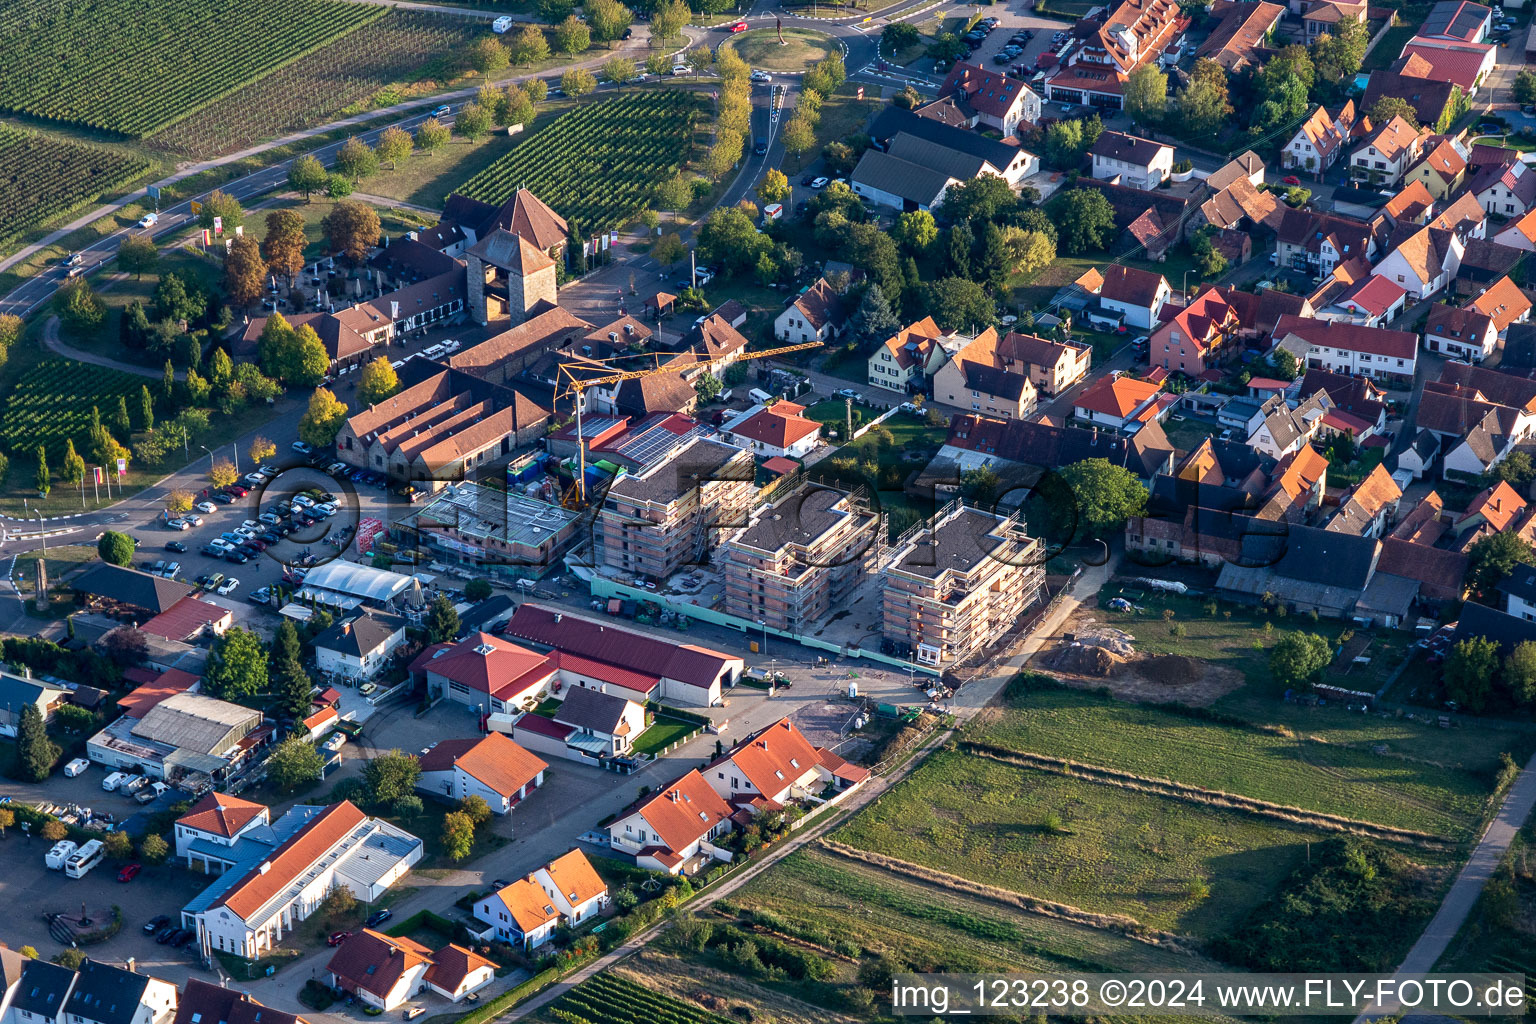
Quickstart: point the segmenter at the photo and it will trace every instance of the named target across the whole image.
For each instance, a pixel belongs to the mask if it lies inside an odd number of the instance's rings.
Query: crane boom
[[[561,383],[557,388],[555,399],[575,396],[578,456],[579,462],[576,483],[580,499],[585,502],[585,449],[582,422],[584,400],[583,393],[588,388],[605,386],[664,373],[679,373],[682,369],[661,365],[634,370],[620,371],[600,377],[581,378],[577,376],[574,368],[601,365],[601,361],[595,360],[580,364],[558,363],[558,376]],[[746,352],[734,357],[735,361],[754,360],[822,347],[824,342],[816,341],[773,348],[757,352]],[[707,367],[732,359],[729,354],[687,364],[686,368]],[[651,353],[659,364],[661,353]]]

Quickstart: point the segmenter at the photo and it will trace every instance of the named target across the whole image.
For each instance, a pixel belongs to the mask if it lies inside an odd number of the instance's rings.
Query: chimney
[[[350,635],[352,623],[350,621],[343,624],[342,629],[343,635]]]
[[[130,973],[136,973],[136,959],[131,956],[126,960],[125,969]]]
[[[554,623],[557,624],[561,623],[563,616],[562,614],[557,613],[554,618]]]

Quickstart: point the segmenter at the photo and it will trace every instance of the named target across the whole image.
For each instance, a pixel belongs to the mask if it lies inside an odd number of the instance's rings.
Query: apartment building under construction
[[[871,510],[862,487],[851,492],[813,484],[803,484],[758,513],[755,519],[726,542],[722,552],[726,614],[790,632],[804,631],[830,614],[875,568],[884,553],[884,517]]]
[[[730,533],[744,525],[755,494],[753,458],[747,451],[709,439],[696,438],[671,458],[639,474],[622,476],[606,492],[597,522],[598,550],[604,564],[634,574],[663,579],[691,565],[700,564]]]
[[[919,663],[947,667],[1000,638],[1043,593],[1044,569],[1041,541],[1028,535],[1019,513],[1004,517],[970,508],[956,498],[929,521],[917,525],[896,541],[891,559],[882,566],[884,636],[902,653],[910,653]]]

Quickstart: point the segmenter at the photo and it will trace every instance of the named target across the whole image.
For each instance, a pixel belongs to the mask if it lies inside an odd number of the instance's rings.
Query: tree
[[[979,330],[992,324],[997,315],[994,301],[983,286],[969,279],[954,277],[946,277],[923,286],[923,307],[944,330]]]
[[[417,127],[415,139],[416,147],[427,153],[433,152],[447,144],[451,134],[448,128],[435,118],[430,118]]]
[[[705,403],[710,402],[720,394],[723,389],[723,385],[720,380],[711,373],[705,372],[694,382],[694,388],[700,402]]]
[[[1228,260],[1215,246],[1212,241],[1215,231],[1208,226],[1197,232],[1190,242],[1190,248],[1202,276],[1208,278],[1216,277],[1225,272],[1228,266]]]
[[[347,416],[348,407],[336,398],[333,392],[318,386],[309,400],[307,409],[299,424],[298,431],[300,438],[316,448],[323,448],[333,443]]]
[[[634,80],[637,72],[633,60],[617,55],[605,61],[601,68],[604,79],[617,87],[621,87]]]
[[[71,485],[79,484],[84,478],[86,466],[83,458],[76,452],[72,438],[67,438],[65,454],[61,466],[61,480],[65,483]]]
[[[137,280],[141,280],[144,273],[153,271],[158,263],[158,249],[152,239],[147,235],[128,235],[120,245],[118,252],[118,265],[124,272],[133,274]]]
[[[264,641],[258,634],[240,627],[231,627],[213,642],[207,664],[206,676],[211,693],[220,699],[237,700],[266,692],[269,680],[267,654]]]
[[[1336,34],[1324,33],[1313,42],[1312,56],[1318,78],[1326,82],[1337,84],[1351,78],[1360,71],[1369,42],[1369,31],[1365,25],[1352,19],[1343,19],[1338,24]]]
[[[1523,105],[1536,103],[1536,74],[1528,69],[1523,69],[1517,73],[1513,86],[1513,97],[1516,102]]]
[[[209,474],[210,482],[217,488],[221,489],[232,485],[240,477],[236,468],[228,459],[219,458],[213,461],[211,465]]]
[[[1040,272],[1056,259],[1056,244],[1053,236],[1044,232],[1011,226],[1003,230],[1003,238],[1013,272],[1031,275]]]
[[[1075,518],[1076,534],[1081,537],[1103,537],[1121,528],[1129,517],[1143,515],[1149,493],[1132,472],[1103,458],[1083,460],[1067,467],[1060,474],[1072,499],[1068,505],[1054,510],[1059,525],[1065,530]]]
[[[52,958],[52,962],[71,971],[78,971],[86,960],[86,955],[82,950],[72,948],[63,950]]]
[[[462,107],[453,127],[455,131],[472,143],[489,132],[493,121],[493,112],[477,103],[471,102]]]
[[[134,852],[131,838],[126,831],[118,830],[106,834],[103,840],[105,856],[117,861],[126,861],[132,858]]]
[[[1005,179],[993,174],[984,174],[959,184],[952,185],[947,189],[942,210],[944,217],[952,222],[969,221],[995,220],[1018,207],[1018,198]]]
[[[1136,125],[1153,126],[1160,122],[1166,107],[1167,97],[1167,77],[1153,62],[1142,65],[1130,74],[1123,88],[1124,108]]]
[[[509,57],[512,62],[520,66],[526,66],[547,59],[550,51],[549,43],[542,29],[532,24],[525,24],[512,39],[509,49]]]
[[[307,243],[304,218],[294,210],[287,209],[269,212],[265,218],[266,234],[261,246],[261,252],[273,273],[281,273],[288,278],[290,285],[305,265],[304,249]]]
[[[664,44],[669,39],[676,37],[691,19],[692,13],[685,0],[668,0],[657,7],[651,18],[651,33],[654,41]]]
[[[326,921],[332,925],[339,924],[347,920],[358,912],[359,904],[349,886],[342,884],[331,890],[321,902],[318,908]]]
[[[978,508],[987,508],[993,505],[1001,487],[1001,479],[997,473],[989,467],[984,466],[962,472],[960,480],[960,494],[968,504]]]
[[[336,168],[355,182],[378,171],[379,157],[374,150],[355,136],[347,138],[336,154]]]
[[[191,511],[195,500],[195,495],[189,490],[182,488],[177,488],[168,493],[166,500],[166,510],[174,515],[181,515]]]
[[[848,322],[849,334],[857,350],[865,352],[873,351],[873,347],[891,337],[899,330],[901,325],[879,285],[872,283],[866,288],[858,306]]]
[[[202,203],[202,209],[199,215],[199,225],[205,229],[212,230],[216,228],[223,232],[233,234],[236,228],[243,224],[244,212],[238,199],[216,188]],[[216,218],[219,223],[215,224]]]
[[[270,458],[276,454],[276,444],[267,438],[259,435],[250,444],[247,451],[252,462],[258,464]]]
[[[225,258],[223,284],[225,293],[236,308],[248,307],[261,297],[267,272],[267,266],[260,253],[259,245],[253,238],[242,236],[233,239]]]
[[[15,813],[11,808],[0,808],[0,837],[4,837],[7,829],[14,826],[15,822]]]
[[[791,190],[787,177],[778,168],[769,168],[756,189],[756,194],[765,204],[780,203],[789,198]]]
[[[36,704],[28,702],[22,707],[17,726],[17,749],[18,755],[17,770],[23,781],[40,782],[48,777],[61,752],[61,748],[48,737],[44,720]]]
[[[601,42],[611,42],[620,38],[625,30],[631,26],[633,19],[633,12],[617,0],[587,0],[583,7],[591,28],[594,40]]]
[[[478,577],[467,582],[464,589],[466,599],[473,602],[478,602],[486,600],[492,596],[493,590],[492,584],[485,578]]]
[[[569,97],[579,97],[592,93],[597,87],[597,80],[590,72],[580,68],[570,68],[563,73],[561,79],[561,88]]]
[[[414,142],[410,133],[397,126],[389,126],[381,135],[376,146],[376,152],[379,159],[387,162],[392,170],[410,155],[414,147]]]
[[[1407,99],[1394,95],[1383,95],[1373,104],[1368,113],[1374,124],[1384,124],[1396,117],[1401,117],[1416,129],[1420,127],[1415,108]]]
[[[267,778],[280,790],[287,791],[321,778],[324,770],[324,758],[311,742],[300,736],[295,735],[283,740],[274,747],[266,762]]]
[[[1536,551],[1514,531],[1504,531],[1486,536],[1476,541],[1468,551],[1468,569],[1465,582],[1474,595],[1485,603],[1495,598],[1497,585],[1511,573],[1517,564],[1536,564]]]
[[[672,232],[660,237],[652,249],[651,254],[661,266],[667,266],[677,263],[686,255],[686,249],[677,233]]]
[[[1297,357],[1285,349],[1276,348],[1272,356],[1272,361],[1278,378],[1285,381],[1293,381],[1300,373],[1301,367]]]
[[[508,65],[510,57],[507,48],[493,36],[480,36],[470,46],[466,55],[467,62],[473,70],[488,78],[494,73],[505,69]]]
[[[183,277],[173,272],[162,276],[154,292],[154,306],[156,314],[163,319],[192,322],[203,316],[207,309],[207,296],[195,286],[189,287]]]
[[[0,314],[0,360],[4,359],[4,352],[14,345],[20,338],[25,325],[22,317],[12,314]]]
[[[40,444],[36,450],[36,468],[35,481],[36,489],[45,498],[51,491],[51,477],[47,460],[46,449]]]
[[[787,152],[798,157],[813,148],[815,144],[815,126],[810,119],[802,113],[797,113],[788,123],[783,130],[780,137]]]
[[[399,388],[400,384],[398,376],[386,356],[381,356],[365,365],[360,374],[357,386],[357,396],[360,405],[371,405],[393,395]]]
[[[491,821],[492,811],[488,803],[480,796],[472,794],[466,797],[460,802],[458,810],[468,816],[476,827]]]
[[[149,833],[140,841],[140,854],[145,861],[153,865],[159,865],[165,861],[170,851],[169,845],[164,838],[157,834]]]
[[[415,755],[405,753],[398,749],[392,749],[389,753],[377,756],[365,765],[362,775],[368,798],[377,807],[389,807],[413,793],[421,774],[420,762]]]
[[[1507,483],[1517,490],[1523,490],[1536,475],[1536,468],[1527,452],[1515,450],[1496,466],[1493,472],[1494,477]]]
[[[754,268],[760,259],[772,246],[772,241],[757,228],[751,217],[738,208],[719,208],[711,213],[698,233],[698,251],[712,265],[717,265],[728,277]]]
[[[321,228],[331,249],[343,253],[354,263],[361,263],[370,248],[376,246],[380,238],[381,230],[378,214],[371,208],[359,202],[344,200],[337,203],[321,222]]]
[[[305,154],[295,159],[289,168],[288,179],[289,187],[303,195],[307,204],[313,194],[324,189],[329,175],[324,166],[316,157],[310,154]]]
[[[1061,171],[1075,170],[1079,167],[1086,147],[1083,141],[1081,122],[1074,120],[1064,120],[1051,125],[1046,132],[1044,142],[1046,162]]]
[[[44,839],[54,842],[64,839],[68,837],[68,829],[63,823],[55,819],[49,819],[42,825],[41,834]]]
[[[1087,189],[1074,189],[1065,193],[1054,203],[1059,234],[1059,245],[1069,255],[1080,255],[1088,251],[1105,249],[1114,237],[1115,226],[1113,209],[1102,193]]]
[[[572,55],[583,52],[591,47],[591,32],[585,23],[572,14],[555,27],[553,34],[555,49],[563,54]]]
[[[1501,681],[1511,701],[1517,706],[1528,706],[1536,701],[1536,642],[1523,641],[1514,647],[1509,656],[1504,659]]]
[[[1002,232],[995,222],[988,221],[984,224],[973,262],[973,279],[999,290],[1005,282],[1011,263]]]
[[[353,193],[354,187],[351,179],[343,174],[338,173],[329,175],[326,185],[326,194],[328,198],[334,201],[345,199]]]
[[[1443,679],[1447,696],[1474,713],[1483,711],[1493,691],[1493,680],[1499,667],[1498,644],[1490,638],[1481,636],[1470,636],[1455,644],[1447,656],[1443,668]]]
[[[438,594],[431,605],[426,621],[429,643],[440,643],[452,641],[457,637],[461,629],[460,619],[451,601],[444,594]]]
[[[1271,650],[1269,664],[1272,675],[1278,684],[1291,689],[1298,689],[1310,686],[1332,659],[1333,652],[1327,640],[1316,633],[1290,632],[1280,637]]]
[[[84,277],[77,277],[66,282],[58,288],[54,301],[61,320],[72,331],[83,334],[93,331],[103,323],[106,313],[104,305]]]
[[[155,424],[154,405],[152,396],[147,385],[141,385],[140,404],[141,428],[146,431],[153,431]]]
[[[467,859],[473,851],[474,837],[474,823],[467,814],[460,812],[450,812],[444,815],[442,837],[443,852],[454,861],[461,861]]]
[[[132,535],[112,530],[108,530],[103,532],[97,543],[99,557],[106,563],[121,566],[129,566],[132,562],[136,548]]]
[[[1187,133],[1193,137],[1204,138],[1216,136],[1234,111],[1227,98],[1227,89],[1224,79],[1220,83],[1208,78],[1192,78],[1189,84],[1178,92],[1177,96],[1180,118]]]
[[[892,57],[899,51],[919,44],[922,38],[918,28],[906,22],[894,22],[889,24],[882,30],[880,39],[883,56]]]
[[[901,213],[893,230],[893,236],[900,247],[906,252],[915,256],[922,256],[929,252],[938,238],[938,226],[932,214],[924,209]],[[950,190],[950,195],[954,193],[953,185]]]
[[[1263,68],[1261,73],[1255,77],[1255,92],[1267,97],[1289,76],[1295,76],[1300,82],[1304,91],[1310,92],[1315,82],[1316,72],[1311,55],[1304,45],[1291,44],[1282,48]]]

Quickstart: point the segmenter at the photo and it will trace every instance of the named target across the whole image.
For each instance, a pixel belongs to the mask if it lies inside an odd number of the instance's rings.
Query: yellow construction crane
[[[657,365],[644,368],[612,372],[602,376],[584,377],[579,373],[597,371],[618,359],[632,359],[636,356],[621,356],[608,359],[584,359],[578,362],[560,362],[557,367],[556,400],[573,396],[576,413],[578,454],[579,462],[576,478],[577,492],[581,501],[585,503],[585,449],[582,421],[584,400],[583,393],[587,388],[605,386],[664,373],[680,373],[684,369],[709,366],[732,359],[730,355],[698,360],[681,367],[660,364],[663,357],[673,358],[677,353],[647,353]],[[755,352],[745,352],[733,358],[741,361],[765,358],[821,347],[824,343],[817,341],[786,346]]]

